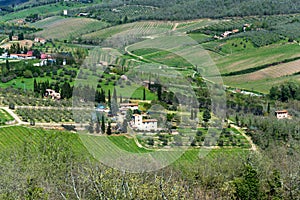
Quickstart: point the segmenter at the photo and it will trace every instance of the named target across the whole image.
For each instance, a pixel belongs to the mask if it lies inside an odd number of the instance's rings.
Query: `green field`
[[[37,23],[37,27],[42,27],[43,29],[42,31],[35,33],[34,34],[34,35],[44,37],[48,39],[52,38],[53,39],[60,39],[58,40],[66,39],[75,38],[87,33],[99,30],[107,26],[108,25],[107,23],[92,19],[86,18],[70,18],[54,17],[52,18],[47,18],[38,22]]]
[[[106,144],[108,140],[114,144],[119,148],[128,152],[135,153],[147,153],[153,151],[142,148],[137,147],[133,139],[125,136],[97,136],[77,134],[68,132],[60,131],[56,131],[22,127],[23,126],[14,126],[16,127],[0,128],[0,149],[11,150],[13,149],[24,148],[24,145],[29,144],[31,148],[38,150],[42,147],[47,140],[50,142],[58,142],[67,144],[72,150],[75,154],[80,155],[87,156],[88,152],[86,148],[93,148],[90,146],[84,146],[84,144],[87,144],[85,139],[88,138],[94,142],[99,148],[102,144]],[[242,149],[238,148],[231,148],[229,149],[223,148],[219,149],[212,150],[204,149],[190,149],[185,152],[180,159],[175,162],[175,165],[187,163],[191,164],[199,159],[202,155],[210,157],[214,157],[220,154],[226,154],[229,156],[233,156],[238,154],[242,154],[244,155],[248,154],[249,150]]]
[[[204,26],[212,25],[219,22],[219,20],[204,19],[200,19],[198,20],[189,21],[179,22],[179,23],[176,29],[176,31],[182,32],[186,32],[201,28],[206,27]]]
[[[24,145],[29,145],[29,148],[37,149],[41,148],[44,144],[46,139],[53,140],[52,142],[57,141],[68,144],[72,149],[73,152],[77,154],[88,154],[85,148],[82,144],[77,134],[69,133],[70,132],[51,131],[40,129],[36,129],[23,127],[19,126],[3,128],[0,129],[0,146],[1,150],[11,150],[15,149],[24,148]]]
[[[238,52],[224,56],[215,57],[214,60],[219,69],[222,74],[237,71],[243,70],[255,67],[262,65],[284,60],[290,58],[298,57],[300,55],[299,51],[300,47],[298,44],[291,44],[287,43],[285,44],[276,44],[259,48],[250,48],[240,52]],[[230,52],[230,49],[227,48],[226,52]]]
[[[62,13],[64,9],[68,9],[69,7],[65,5],[57,4],[49,4],[51,5],[47,5],[31,8],[30,8],[16,12],[10,13],[4,16],[1,16],[0,20],[3,21],[7,21],[24,18],[29,15],[33,14],[46,15],[54,14],[58,14],[58,15]]]
[[[113,36],[118,36],[119,34],[123,35],[130,34],[130,32],[134,33],[135,34],[147,35],[151,35],[159,33],[166,32],[167,30],[171,30],[174,25],[174,23],[170,22],[150,21],[143,21],[141,22],[137,22],[119,25],[111,27],[97,31],[90,33],[85,34],[81,37],[84,39],[91,40],[103,40]]]
[[[271,87],[275,85],[279,85],[285,82],[288,82],[292,80],[300,81],[300,75],[286,76],[281,77],[277,78],[269,78],[257,80],[249,81],[246,80],[242,81],[238,81],[244,77],[245,76],[241,75],[240,76],[236,76],[224,77],[223,78],[225,84],[234,88],[247,89],[245,90],[254,91],[258,91],[263,93],[268,94]]]

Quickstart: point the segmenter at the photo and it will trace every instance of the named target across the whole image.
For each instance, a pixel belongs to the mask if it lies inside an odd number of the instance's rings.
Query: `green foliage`
[[[284,102],[288,102],[286,101],[294,99],[296,100],[300,100],[300,84],[297,82],[286,82],[288,83],[284,83],[278,86],[273,86],[270,90],[269,94],[270,98],[274,100],[278,100]]]
[[[282,37],[278,34],[274,32],[270,31],[260,30],[262,31],[251,31],[244,33],[239,34],[237,37],[243,37],[250,41],[254,44],[255,47],[260,47],[272,44],[277,42],[285,38]]]
[[[259,180],[257,172],[251,165],[245,165],[244,171],[242,177],[235,180],[234,182],[236,189],[236,197],[239,199],[251,200],[260,198],[259,197],[260,192],[259,189]]]
[[[32,78],[33,76],[32,71],[28,70],[26,70],[26,72],[25,70],[23,74],[25,78]]]
[[[211,115],[208,109],[205,109],[203,113],[203,117],[202,115],[203,119],[204,122],[209,122],[210,118],[211,120]]]

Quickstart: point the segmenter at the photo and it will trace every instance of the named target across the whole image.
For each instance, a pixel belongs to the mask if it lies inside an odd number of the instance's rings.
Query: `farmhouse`
[[[19,39],[19,37],[17,36],[12,36],[12,41],[18,41]]]
[[[7,58],[14,59],[20,59],[18,60],[23,59],[34,59],[37,57],[33,56],[33,52],[31,51],[29,51],[25,54],[10,54],[10,57]]]
[[[37,37],[34,39],[34,42],[44,44],[46,43],[46,39]]]
[[[152,81],[143,81],[142,85],[148,89],[150,89],[151,85],[152,85],[156,84]]]
[[[275,111],[275,112],[277,119],[282,119],[289,118],[289,115],[287,110],[278,110],[280,111]]]
[[[123,75],[119,78],[121,78],[121,80],[127,81],[128,79],[129,78],[125,75]]]
[[[157,120],[155,119],[143,119],[143,117],[147,117],[147,115],[143,115],[135,114],[133,116],[133,120],[131,122],[132,127],[135,129],[147,131],[157,131]]]
[[[225,31],[222,35],[221,33],[221,37],[225,38],[226,37],[227,37],[233,33],[232,31]]]
[[[122,111],[126,111],[130,109],[130,110],[135,111],[133,110],[138,110],[138,104],[136,103],[121,103],[120,106],[119,110],[122,112]]]
[[[79,13],[78,16],[88,16],[90,14],[88,13]]]
[[[57,100],[61,99],[61,97],[60,93],[58,93],[51,89],[46,89],[46,93],[45,96],[47,97],[51,97],[52,99],[56,99]]]
[[[108,66],[108,62],[104,61],[100,61],[99,64],[102,66]]]
[[[49,54],[43,53],[41,55],[41,59],[51,59],[53,57]]]
[[[23,19],[19,19],[18,21],[17,19],[17,24],[21,25],[25,25],[26,23],[27,22]]]

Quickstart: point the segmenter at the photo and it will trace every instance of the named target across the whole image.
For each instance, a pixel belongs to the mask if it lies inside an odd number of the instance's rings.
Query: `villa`
[[[146,119],[144,118],[148,116],[146,115],[134,114],[133,116],[133,120],[131,122],[131,126],[135,129],[146,131],[157,131],[157,122],[159,122],[155,119]]]
[[[277,119],[282,119],[289,118],[289,115],[287,110],[278,110],[280,111],[275,111],[275,112]]]
[[[58,93],[51,89],[46,89],[46,93],[45,96],[47,97],[51,97],[53,99],[60,100],[61,98],[61,97],[60,93]]]
[[[138,104],[136,103],[121,103],[120,105],[120,109],[119,109],[122,113],[122,111],[126,111],[130,109],[130,110],[135,111],[133,110],[138,110]]]

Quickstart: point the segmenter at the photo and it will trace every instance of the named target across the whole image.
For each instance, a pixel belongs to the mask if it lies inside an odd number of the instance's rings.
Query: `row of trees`
[[[46,93],[46,89],[52,89],[56,92],[60,93],[62,99],[68,99],[72,97],[73,93],[73,88],[70,84],[69,82],[65,82],[61,84],[60,84],[57,82],[50,84],[51,83],[47,80],[48,81],[41,81],[37,82],[35,78],[34,81],[34,89],[33,87],[34,92],[42,97],[44,97]]]
[[[137,9],[137,12],[127,13],[126,20],[123,18],[125,13],[123,10],[124,1],[120,0],[86,8],[85,11],[88,11],[92,17],[118,24],[125,21],[148,20],[184,20],[209,17],[210,18],[218,18],[239,16],[268,15],[296,13],[300,11],[300,4],[299,2],[284,0],[283,2],[267,0],[259,1],[252,0],[248,1],[220,0],[216,1],[204,0],[199,1],[191,0],[187,1],[181,0],[174,2],[153,0],[155,1],[143,0],[138,0],[126,1],[127,6],[131,5],[133,10],[135,5],[141,5],[140,10],[146,10],[140,14]],[[112,8],[119,8],[122,12],[112,12]]]
[[[289,100],[300,100],[300,84],[295,82],[287,82],[278,86],[274,86],[270,89],[269,96],[272,100],[278,100],[283,102],[287,102]]]

